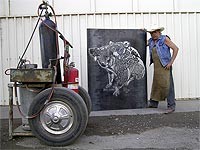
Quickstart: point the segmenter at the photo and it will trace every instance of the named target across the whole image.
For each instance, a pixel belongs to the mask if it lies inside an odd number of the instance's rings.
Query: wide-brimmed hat
[[[147,32],[153,32],[158,30],[162,32],[164,29],[165,28],[157,25],[158,24],[153,24],[153,26],[152,24],[148,30],[147,28]]]

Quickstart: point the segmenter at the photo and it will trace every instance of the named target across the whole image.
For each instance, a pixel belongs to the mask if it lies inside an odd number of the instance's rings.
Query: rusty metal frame
[[[13,139],[14,136],[33,136],[32,132],[30,131],[26,131],[22,130],[22,125],[15,129],[13,129],[13,125],[14,121],[13,116],[13,93],[14,85],[13,83],[9,83],[8,85],[9,97],[9,140]],[[15,85],[18,86],[20,85]]]
[[[26,131],[22,129],[22,125],[15,129],[13,129],[14,118],[13,117],[13,106],[14,92],[12,91],[16,90],[13,88],[22,87],[26,88],[29,90],[33,90],[33,91],[39,88],[41,89],[37,92],[39,92],[47,88],[52,87],[53,78],[54,72],[52,69],[11,69],[11,75],[10,79],[11,83],[8,84],[9,100],[9,139],[12,139],[14,135],[15,136],[33,136],[32,132],[30,131]],[[18,93],[14,96],[17,98]],[[15,82],[15,84],[13,83],[11,82]],[[58,86],[60,85],[55,85]],[[30,74],[31,72],[31,76]]]
[[[12,69],[11,67],[10,72],[10,81],[12,82],[29,83],[52,83],[53,81],[54,75],[54,71],[51,67],[51,69],[46,68],[44,69]]]
[[[8,85],[9,97],[9,139],[12,139],[13,137],[13,84],[9,83]]]

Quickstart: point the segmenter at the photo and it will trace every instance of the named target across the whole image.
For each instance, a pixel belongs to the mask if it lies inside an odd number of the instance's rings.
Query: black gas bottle
[[[42,21],[39,27],[40,45],[41,50],[42,68],[48,68],[54,66],[56,63],[57,62],[57,75],[56,80],[58,84],[63,82],[62,81],[61,76],[60,63],[59,61],[56,61],[59,54],[58,40],[58,36],[55,30],[57,27],[55,23],[51,20],[50,19],[48,15],[47,17],[46,15],[45,20]]]

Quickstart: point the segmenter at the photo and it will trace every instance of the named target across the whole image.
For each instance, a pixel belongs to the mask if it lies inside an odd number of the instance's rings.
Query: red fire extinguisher
[[[65,87],[71,89],[77,93],[78,93],[79,78],[78,73],[78,69],[74,68],[74,66],[70,64],[70,67],[67,68],[64,75],[64,79]]]

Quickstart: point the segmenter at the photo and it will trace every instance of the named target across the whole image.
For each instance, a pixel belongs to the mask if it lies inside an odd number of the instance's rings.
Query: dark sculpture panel
[[[146,107],[147,103],[147,94],[146,71],[146,66],[145,68],[146,60],[146,33],[140,30],[134,29],[88,29],[87,32],[88,44],[87,42],[88,50],[88,89],[92,102],[93,106],[93,110],[100,110],[127,109],[142,108]]]

